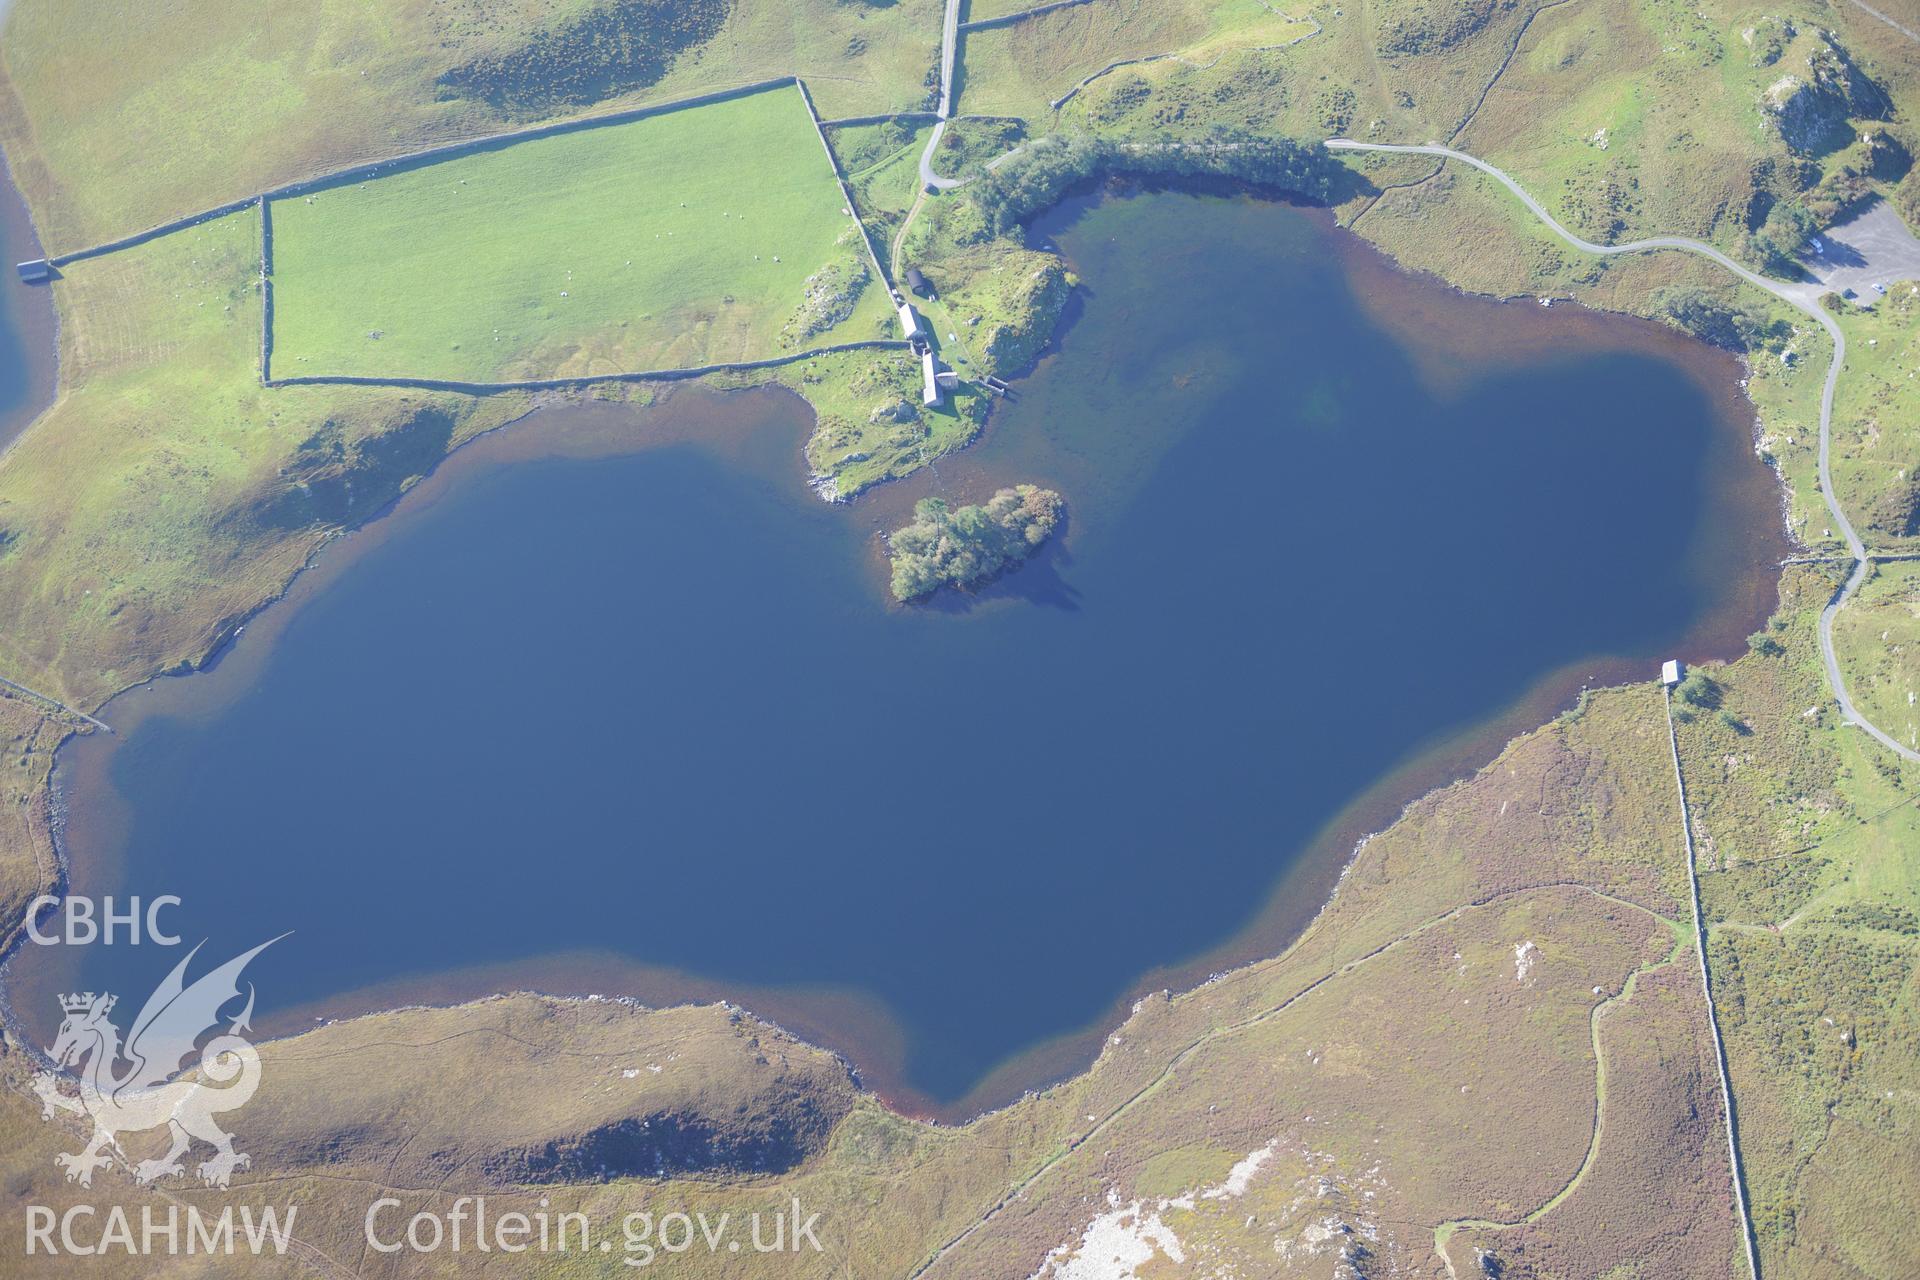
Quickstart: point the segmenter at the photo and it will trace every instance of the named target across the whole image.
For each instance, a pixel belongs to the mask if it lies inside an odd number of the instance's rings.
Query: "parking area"
[[[1876,200],[1858,215],[1831,228],[1813,240],[1800,261],[1825,286],[1854,297],[1861,305],[1871,305],[1883,289],[1900,280],[1920,280],[1920,240],[1886,201]]]

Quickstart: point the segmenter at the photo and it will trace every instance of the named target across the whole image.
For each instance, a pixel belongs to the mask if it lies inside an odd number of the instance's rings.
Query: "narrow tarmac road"
[[[946,190],[962,185],[960,181],[939,176],[933,171],[932,160],[952,112],[952,86],[958,38],[958,20],[960,0],[946,0],[942,37],[940,98],[937,113],[939,117],[920,160],[920,178],[923,186]]]

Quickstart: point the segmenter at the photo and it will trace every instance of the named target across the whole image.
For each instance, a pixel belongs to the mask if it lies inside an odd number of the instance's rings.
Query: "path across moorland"
[[[1822,391],[1819,427],[1818,472],[1820,490],[1836,529],[1840,531],[1855,567],[1820,614],[1819,639],[1828,682],[1844,718],[1905,759],[1920,762],[1920,752],[1903,745],[1860,712],[1848,693],[1834,648],[1833,631],[1836,615],[1864,581],[1873,561],[1838,500],[1832,481],[1830,459],[1833,400],[1846,353],[1845,335],[1837,321],[1820,305],[1824,285],[1774,280],[1744,267],[1713,246],[1689,238],[1660,236],[1610,246],[1588,241],[1565,227],[1516,181],[1497,167],[1466,153],[1445,146],[1368,143],[1336,138],[1324,144],[1334,150],[1434,156],[1467,164],[1497,179],[1559,237],[1584,252],[1606,256],[1670,249],[1693,253],[1714,261],[1744,281],[1783,300],[1817,321],[1832,340],[1833,354]]]

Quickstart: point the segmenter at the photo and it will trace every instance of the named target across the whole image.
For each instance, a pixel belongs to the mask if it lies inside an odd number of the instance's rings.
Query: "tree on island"
[[[901,602],[919,599],[946,585],[967,586],[980,583],[1024,561],[1053,533],[1064,514],[1064,502],[1058,493],[1031,485],[1000,489],[987,503],[952,508],[941,498],[925,498],[916,504],[914,522],[891,534],[892,592]]]

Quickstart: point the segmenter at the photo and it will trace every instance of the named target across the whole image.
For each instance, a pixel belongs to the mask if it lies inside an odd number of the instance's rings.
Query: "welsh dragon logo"
[[[184,1172],[182,1160],[196,1139],[213,1146],[214,1154],[198,1166],[199,1177],[210,1186],[226,1188],[234,1171],[251,1162],[213,1117],[243,1106],[258,1088],[260,1056],[241,1032],[249,1030],[254,1001],[252,984],[247,984],[246,1005],[225,1029],[200,1048],[197,1078],[172,1079],[204,1033],[219,1030],[222,1009],[240,995],[239,976],[247,964],[276,939],[271,939],[188,984],[184,973],[201,946],[194,947],[152,994],[135,1019],[124,1043],[110,1016],[117,999],[112,993],[61,996],[65,1017],[49,1054],[59,1069],[74,1068],[79,1083],[77,1097],[61,1090],[69,1077],[51,1070],[37,1074],[34,1087],[43,1104],[43,1119],[53,1119],[56,1110],[86,1115],[94,1125],[93,1137],[83,1151],[54,1157],[69,1181],[90,1187],[94,1172],[121,1152],[117,1135],[166,1126],[172,1144],[165,1156],[137,1163],[133,1174],[140,1184]]]

